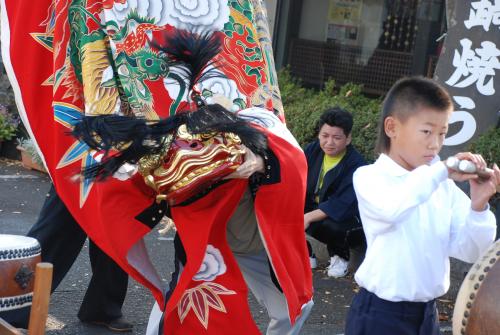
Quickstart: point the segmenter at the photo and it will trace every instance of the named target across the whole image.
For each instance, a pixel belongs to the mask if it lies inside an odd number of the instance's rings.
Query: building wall
[[[326,41],[327,16],[329,5],[329,0],[304,0],[302,10],[300,21],[299,38],[316,41]]]
[[[268,20],[271,36],[273,36],[275,21],[276,23],[277,7],[277,1],[279,0],[265,0],[266,6],[268,13]]]

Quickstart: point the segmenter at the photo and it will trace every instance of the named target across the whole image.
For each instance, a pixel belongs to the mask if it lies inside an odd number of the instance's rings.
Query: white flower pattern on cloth
[[[214,68],[210,66],[204,71],[216,71],[221,73],[221,77],[216,77],[208,78],[199,83],[198,86],[208,104],[219,104],[228,110],[234,112],[245,108],[247,103],[247,97],[238,90],[237,84],[234,80],[230,79],[220,71],[211,69]],[[168,91],[170,97],[177,97],[182,94],[181,101],[186,102],[188,101],[188,93],[186,90],[181,92],[181,87],[178,81],[168,77],[163,80],[165,89]],[[171,67],[169,72],[177,74],[181,77],[183,76],[183,71],[176,67]],[[185,88],[189,84],[185,81]]]
[[[225,24],[229,21],[230,11],[227,0],[169,0],[167,3],[167,11],[168,19],[167,23],[179,29],[194,30],[198,32],[214,31],[218,31],[222,30]]]
[[[227,269],[223,259],[222,255],[219,250],[212,245],[209,244],[207,247],[204,259],[197,273],[193,278],[193,280],[198,281],[213,281],[216,277],[225,273]]]
[[[211,92],[213,96],[205,98],[208,104],[217,103],[221,105],[230,111],[238,111],[246,106],[246,96],[241,93],[238,89],[238,87],[235,81],[228,78],[222,77],[212,77],[200,83],[201,88],[202,92],[206,90]],[[240,100],[240,104],[236,103]]]
[[[167,24],[171,25],[179,29],[185,29],[198,32],[215,31],[220,31],[229,20],[230,12],[227,0],[129,0],[124,3],[115,3],[111,9],[104,9],[102,18],[103,22],[115,21],[121,27],[125,26],[128,15],[134,11],[140,16],[154,19],[154,24],[160,26]]]

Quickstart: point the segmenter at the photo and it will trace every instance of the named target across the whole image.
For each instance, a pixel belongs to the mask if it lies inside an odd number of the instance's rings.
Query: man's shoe
[[[133,324],[129,322],[125,319],[122,317],[120,317],[115,319],[107,321],[84,321],[91,324],[102,326],[105,327],[110,330],[116,332],[131,332],[133,329]]]
[[[327,270],[327,274],[329,277],[340,278],[346,276],[348,271],[348,266],[349,262],[346,260],[336,255],[332,257],[331,256],[330,264]]]

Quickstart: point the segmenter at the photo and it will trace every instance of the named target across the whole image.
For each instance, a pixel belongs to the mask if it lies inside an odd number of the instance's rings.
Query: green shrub
[[[478,136],[478,138],[471,143],[468,149],[472,152],[478,153],[482,155],[487,162],[491,164],[495,163],[500,164],[500,127],[495,127]]]
[[[13,139],[12,138],[15,136],[16,132],[16,126],[10,123],[4,116],[0,114],[0,141]]]
[[[498,166],[500,163],[500,127],[495,127],[483,133],[468,146],[468,150],[472,152],[481,154],[487,163],[491,164],[496,163]],[[500,211],[500,193],[496,193],[489,201],[491,208],[494,212]]]
[[[354,121],[352,136],[352,142],[355,148],[369,161],[373,161],[375,157],[374,151],[381,100],[369,98],[363,95],[361,85],[347,84],[336,90],[334,80],[329,80],[320,92],[302,87],[300,81],[292,77],[287,68],[278,72],[280,88],[287,122],[289,128],[302,146],[316,138],[316,125],[320,116],[326,109],[338,106],[352,113]]]

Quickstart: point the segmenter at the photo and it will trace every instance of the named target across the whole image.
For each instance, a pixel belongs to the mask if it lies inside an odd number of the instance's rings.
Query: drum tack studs
[[[22,296],[24,297],[19,297],[4,299],[0,299],[0,307],[4,308],[7,307],[17,306],[17,305],[21,306],[27,303],[31,303],[32,301],[32,296]]]
[[[462,321],[462,325],[465,326],[467,325],[467,322],[464,318]]]
[[[475,294],[473,293],[470,294],[470,298],[472,301],[475,297]]]
[[[465,328],[461,328],[461,334],[465,335]]]
[[[496,259],[495,258],[491,258],[493,259],[490,259],[490,264],[492,264],[496,263]]]
[[[479,289],[480,286],[477,282],[474,286],[475,291],[476,290]]]
[[[490,269],[489,265],[488,267],[487,265],[484,269],[484,272],[488,272]]]
[[[470,309],[472,307],[472,303],[470,302],[468,302],[466,306],[468,306],[466,307]]]
[[[484,280],[484,275],[480,275],[478,278],[479,282],[480,281]]]
[[[469,311],[465,311],[464,313],[464,317],[467,318],[469,317]]]

